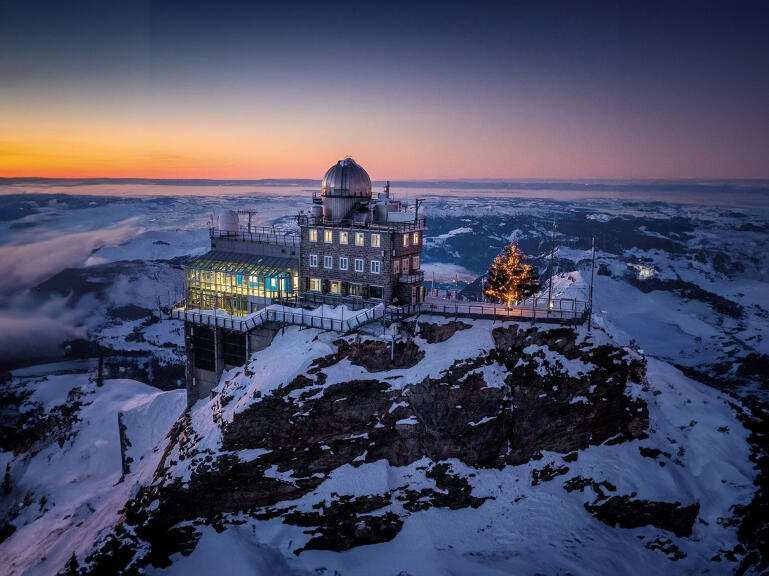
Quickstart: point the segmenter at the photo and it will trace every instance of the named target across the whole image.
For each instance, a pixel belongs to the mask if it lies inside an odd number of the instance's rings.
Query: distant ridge
[[[531,179],[510,180],[506,179],[456,179],[452,180],[415,180],[391,181],[392,188],[404,188],[474,190],[552,190],[629,191],[708,192],[727,192],[731,190],[769,192],[769,179],[602,179],[545,180]],[[124,185],[215,186],[289,186],[319,188],[321,183],[320,179],[264,179],[248,180],[123,178],[56,178],[34,177],[0,177],[0,185],[30,184],[68,186],[101,185],[109,184]],[[381,187],[386,183],[382,180],[373,182],[374,187]]]

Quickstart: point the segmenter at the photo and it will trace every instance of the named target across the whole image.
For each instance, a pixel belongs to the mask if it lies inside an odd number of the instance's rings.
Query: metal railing
[[[246,316],[234,316],[216,311],[198,310],[186,310],[182,308],[174,308],[171,313],[172,318],[205,326],[213,326],[240,332],[248,332],[264,324],[272,322],[287,325],[297,325],[346,333],[358,328],[370,322],[383,318],[385,314],[385,305],[381,303],[372,307],[367,307],[345,318],[343,309],[339,317],[333,316],[324,316],[322,307],[314,310],[291,308],[279,305],[271,305]]]
[[[440,301],[434,300],[416,304],[388,308],[388,320],[396,320],[420,314],[431,314],[449,317],[456,317],[501,320],[510,320],[515,319],[534,322],[566,324],[582,324],[587,318],[590,312],[586,302],[573,299],[553,299],[548,306],[548,298],[535,298],[520,302],[509,308],[503,305],[493,304],[466,303],[455,300],[449,301]]]
[[[426,219],[424,216],[416,217],[415,220],[406,222],[393,222],[379,223],[375,222],[361,223],[357,223],[350,219],[346,219],[339,221],[334,221],[321,216],[312,216],[305,214],[301,214],[296,217],[299,226],[328,226],[380,230],[385,230],[399,232],[409,232],[422,230],[426,229]]]
[[[296,230],[290,229],[281,229],[265,227],[251,227],[250,229],[242,228],[237,232],[224,231],[218,228],[209,228],[210,239],[217,239],[279,245],[294,247],[299,247],[300,239]]]
[[[409,283],[424,282],[424,270],[416,270],[406,274],[401,274],[398,278],[398,282],[403,283]]]

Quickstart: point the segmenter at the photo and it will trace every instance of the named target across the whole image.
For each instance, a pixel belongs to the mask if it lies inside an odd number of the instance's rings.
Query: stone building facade
[[[398,231],[385,227],[360,228],[337,226],[317,226],[309,224],[301,227],[300,240],[301,244],[299,271],[301,291],[353,296],[390,303],[395,302],[405,304],[421,301],[421,285],[423,278],[421,267],[421,252],[423,240],[423,229],[409,226],[408,230]]]
[[[326,294],[399,304],[412,304],[423,300],[421,260],[425,219],[416,212],[407,212],[402,204],[389,198],[389,189],[375,201],[371,196],[371,182],[365,171],[349,157],[333,166],[324,177],[320,196],[310,213],[299,217],[300,236],[299,290],[304,293]]]

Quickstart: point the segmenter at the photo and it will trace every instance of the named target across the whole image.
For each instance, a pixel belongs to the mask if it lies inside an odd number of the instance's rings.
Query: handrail
[[[211,311],[175,309],[171,312],[173,318],[208,326],[215,326],[242,332],[247,332],[267,322],[280,322],[284,324],[305,326],[331,330],[346,333],[367,323],[385,317],[385,305],[381,303],[376,306],[364,309],[346,318],[337,318],[325,316],[310,311],[278,305],[271,305],[247,316],[237,317],[226,314],[221,314]]]
[[[301,214],[295,217],[299,226],[327,226],[396,231],[396,232],[415,231],[426,229],[426,219],[424,216],[416,217],[414,221],[400,222],[389,222],[385,223],[379,222],[357,223],[351,220],[346,220],[342,222],[328,219],[322,216],[310,216],[305,214]]]
[[[233,232],[223,231],[218,228],[209,228],[209,234],[211,239],[215,239],[250,242],[297,247],[299,246],[300,240],[294,229],[276,229],[264,227],[253,227],[249,230],[243,227],[237,232]]]

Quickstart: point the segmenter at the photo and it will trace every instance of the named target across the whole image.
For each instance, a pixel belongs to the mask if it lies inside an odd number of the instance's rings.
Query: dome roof
[[[372,193],[371,190],[371,181],[369,176],[365,170],[354,161],[351,157],[347,157],[331,167],[326,173],[322,181],[321,192],[323,196],[360,197],[370,198]]]

